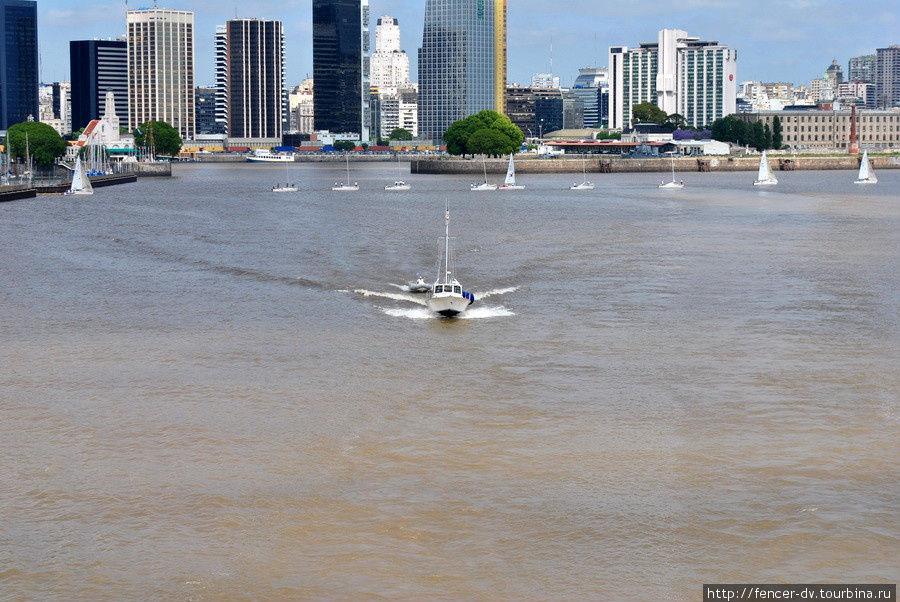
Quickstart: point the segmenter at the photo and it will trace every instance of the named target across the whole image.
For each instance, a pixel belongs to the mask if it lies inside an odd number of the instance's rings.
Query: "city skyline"
[[[846,68],[848,59],[900,41],[900,15],[891,0],[873,0],[861,14],[851,3],[825,0],[750,3],[733,0],[685,0],[676,6],[656,1],[628,7],[607,1],[571,0],[571,10],[559,11],[536,0],[521,0],[510,6],[508,36],[508,81],[527,85],[533,73],[549,71],[552,44],[553,70],[565,86],[571,85],[582,66],[607,66],[608,47],[654,40],[659,29],[673,28],[704,32],[705,37],[722,41],[738,51],[738,80],[789,81],[800,85],[822,75],[833,58]],[[203,0],[170,0],[159,7],[195,11],[195,69],[197,85],[212,85],[215,81],[215,26],[235,17],[283,20],[285,29],[286,55],[286,83],[295,85],[312,72],[311,0],[286,0],[276,5],[256,0],[228,4]],[[68,81],[68,41],[124,35],[125,3],[118,0],[94,0],[73,9],[67,0],[41,0],[37,3],[42,82]],[[424,15],[424,0],[413,2],[398,0],[371,0],[372,23],[385,13],[398,19],[401,26],[401,46],[411,58],[411,73],[417,73],[417,51],[421,44]],[[127,5],[132,10],[143,6],[132,0]],[[772,14],[781,15],[776,22],[771,19]]]

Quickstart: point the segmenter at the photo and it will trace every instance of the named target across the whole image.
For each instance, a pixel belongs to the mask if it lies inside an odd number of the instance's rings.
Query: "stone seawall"
[[[667,172],[671,170],[671,160],[664,158],[642,159],[626,159],[618,157],[593,156],[586,159],[587,172],[599,173]],[[861,159],[855,156],[835,157],[794,157],[787,155],[769,157],[770,165],[773,171],[812,170],[857,170]],[[739,157],[688,157],[675,159],[675,168],[677,172],[756,171],[759,165],[759,156]],[[439,158],[415,159],[411,160],[411,173],[424,174],[481,174],[483,168],[481,159]],[[534,158],[516,158],[516,173],[527,174],[554,173],[581,173],[583,168],[582,157],[544,159]],[[874,169],[900,169],[900,157],[894,156],[869,157]],[[485,163],[489,174],[505,174],[509,159],[491,159]]]
[[[36,198],[36,192],[34,188],[29,188],[26,186],[14,186],[0,186],[0,203],[5,202],[32,198]]]
[[[240,163],[247,162],[244,154],[198,154],[196,159],[186,163]],[[296,154],[294,160],[301,163],[338,162],[343,163],[347,160],[345,155],[337,153],[329,154]],[[397,162],[396,154],[365,155],[352,154],[348,156],[350,162]],[[415,157],[400,155],[401,161],[413,161]],[[270,163],[257,163],[261,164],[272,164]]]
[[[139,177],[170,177],[172,174],[172,163],[167,161],[163,162],[141,163],[134,164],[133,173]]]

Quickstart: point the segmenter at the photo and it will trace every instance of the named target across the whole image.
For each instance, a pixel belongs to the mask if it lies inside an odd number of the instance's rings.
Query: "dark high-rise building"
[[[540,97],[535,99],[535,124],[538,135],[542,137],[548,133],[559,130],[564,129],[564,100],[561,92],[558,90],[556,95],[552,97]]]
[[[540,123],[536,118],[536,104],[539,99],[544,98],[559,99],[561,95],[560,89],[524,87],[512,85],[506,87],[505,96],[505,113],[510,119],[523,133],[526,137],[535,138],[540,135]],[[546,106],[541,110],[546,111]]]
[[[71,84],[72,126],[74,130],[83,129],[91,120],[98,119],[102,116],[107,91],[114,92],[116,111],[124,127],[128,127],[128,70],[127,43],[123,40],[82,40],[70,42],[70,66]]]
[[[220,126],[216,119],[216,98],[218,90],[214,88],[197,87],[195,91],[196,129],[196,134],[225,134],[224,128]]]
[[[39,86],[37,20],[37,9],[35,0],[0,0],[0,29],[3,33],[3,43],[0,47],[0,129],[4,130],[31,117],[37,121],[39,114],[38,90]]]
[[[418,63],[420,92],[419,97],[419,137],[439,140],[453,122],[483,110],[496,110],[501,113],[505,108],[506,71],[506,0],[426,0],[423,40]]]
[[[282,22],[251,19],[236,19],[226,22],[227,58],[228,136],[231,141],[264,141],[280,144],[283,132],[284,86],[283,39]]]
[[[368,0],[313,0],[313,66],[315,86],[314,91],[314,126],[316,130],[327,130],[334,133],[358,133],[362,140],[369,140],[370,115],[369,56],[370,48]]]

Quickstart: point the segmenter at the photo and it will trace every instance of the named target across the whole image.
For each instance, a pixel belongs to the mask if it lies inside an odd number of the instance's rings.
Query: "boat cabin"
[[[451,285],[449,284],[445,285],[439,284],[435,284],[433,291],[435,294],[440,293],[451,293],[462,294],[462,290],[460,285]]]

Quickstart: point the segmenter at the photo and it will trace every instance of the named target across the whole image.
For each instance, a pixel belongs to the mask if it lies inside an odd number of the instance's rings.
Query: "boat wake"
[[[471,308],[456,318],[461,320],[472,319],[483,319],[514,316],[514,312],[502,306],[496,306],[488,307],[481,307]],[[382,308],[382,311],[389,316],[406,318],[414,320],[420,320],[435,319],[441,317],[424,307],[422,308]]]
[[[386,293],[382,292],[371,291],[363,289],[356,289],[352,292],[367,297],[376,297],[408,302],[424,306],[426,305],[425,299],[414,296],[410,294]]]
[[[486,292],[478,292],[474,293],[476,301],[478,301],[494,296],[502,295],[516,291],[519,288],[516,286],[504,288],[491,290]]]

